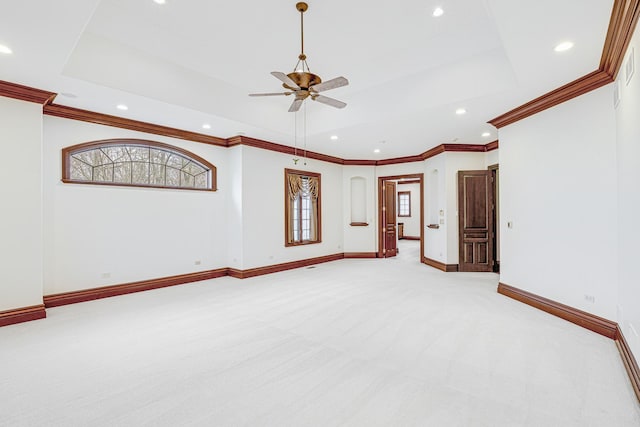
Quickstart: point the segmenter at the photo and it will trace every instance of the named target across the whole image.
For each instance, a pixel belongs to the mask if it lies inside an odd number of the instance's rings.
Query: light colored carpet
[[[0,425],[5,426],[343,426],[640,426],[640,410],[613,341],[495,293],[499,276],[488,273],[444,273],[418,263],[417,242],[402,242],[400,257],[386,260],[346,260],[244,280],[225,278],[51,309],[46,320],[0,328]]]

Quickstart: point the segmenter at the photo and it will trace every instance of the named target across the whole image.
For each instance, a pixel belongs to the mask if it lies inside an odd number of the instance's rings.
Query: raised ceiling
[[[351,84],[327,93],[349,104],[343,111],[307,100],[307,149],[347,159],[383,159],[417,154],[444,143],[484,144],[498,138],[497,130],[485,122],[511,109],[598,68],[613,4],[612,0],[515,1],[511,0],[463,0],[383,2],[311,0],[305,18],[305,48],[311,70],[326,80],[343,74]],[[205,0],[167,0],[163,6],[152,0],[62,0],[55,2],[26,0],[3,2],[0,17],[0,43],[12,48],[13,55],[0,55],[0,79],[59,93],[55,103],[226,138],[241,134],[285,145],[294,145],[294,113],[287,113],[291,97],[249,98],[247,93],[279,91],[279,82],[268,73],[272,71],[292,72],[299,52],[299,17],[294,0],[247,0],[240,2]],[[555,45],[570,39],[576,46],[563,54],[554,51]],[[442,7],[444,15],[436,19],[431,14],[436,6]],[[116,110],[117,104],[127,104],[128,111]],[[466,108],[467,114],[455,115],[457,108]]]

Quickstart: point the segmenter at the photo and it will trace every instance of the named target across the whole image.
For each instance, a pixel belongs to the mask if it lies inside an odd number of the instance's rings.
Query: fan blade
[[[285,95],[287,96],[293,93],[294,92],[280,92],[278,93],[258,93],[250,94],[248,95],[254,97],[267,96],[280,96]]]
[[[336,108],[342,108],[346,107],[347,104],[341,101],[328,97],[321,95],[317,95],[312,97],[313,100],[316,101],[320,102],[324,104],[332,106]]]
[[[320,92],[348,85],[349,83],[347,79],[343,77],[339,77],[314,85],[311,88],[316,92]]]
[[[272,75],[284,83],[288,86],[295,89],[300,89],[300,87],[290,78],[285,74],[282,72],[273,71],[275,72],[271,72]]]
[[[297,112],[300,108],[304,100],[305,99],[302,99],[296,98],[291,105],[288,111],[291,112]]]

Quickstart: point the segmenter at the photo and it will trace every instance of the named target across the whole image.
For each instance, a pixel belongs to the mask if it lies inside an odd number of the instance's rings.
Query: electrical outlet
[[[591,303],[595,303],[595,296],[586,294],[584,296],[585,300]]]
[[[101,277],[104,279],[110,278],[111,277],[111,273],[109,272],[105,272],[101,274]]]
[[[201,265],[201,260],[195,260],[194,263],[194,265]]]

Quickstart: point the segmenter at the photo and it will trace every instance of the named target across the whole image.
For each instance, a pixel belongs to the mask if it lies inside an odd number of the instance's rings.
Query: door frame
[[[418,179],[420,186],[420,257],[419,262],[424,263],[424,205],[425,201],[424,196],[424,173],[416,173],[414,174],[407,174],[388,176],[378,177],[378,232],[377,230],[378,247],[377,258],[384,258],[384,218],[382,210],[383,206],[383,190],[385,181],[397,181],[403,179]]]
[[[492,237],[493,243],[493,261],[494,263],[493,270],[496,274],[500,272],[500,265],[498,249],[499,249],[498,241],[499,233],[499,187],[498,189],[499,181],[499,163],[491,165],[486,168],[491,171],[492,181],[493,203],[492,216],[493,214],[493,233]]]

